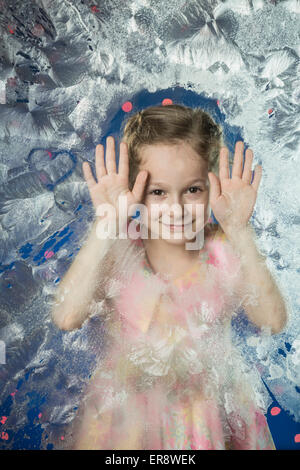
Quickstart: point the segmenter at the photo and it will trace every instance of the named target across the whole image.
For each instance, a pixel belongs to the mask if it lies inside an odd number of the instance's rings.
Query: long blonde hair
[[[208,171],[217,172],[218,168],[220,150],[223,145],[223,135],[221,126],[216,123],[208,113],[199,108],[192,108],[177,104],[165,105],[151,106],[142,110],[131,116],[128,120],[123,123],[123,134],[122,141],[126,142],[128,146],[129,166],[129,189],[132,190],[136,178],[139,171],[139,164],[141,163],[140,152],[141,148],[146,145],[165,144],[171,145],[184,141],[190,144],[197,154],[208,163]]]

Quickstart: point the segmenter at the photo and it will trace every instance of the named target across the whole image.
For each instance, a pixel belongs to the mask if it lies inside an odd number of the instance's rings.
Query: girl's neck
[[[210,237],[210,229],[206,226],[204,230],[204,243],[202,249],[192,250],[187,250],[185,243],[179,245],[168,243],[168,241],[163,239],[143,239],[143,243],[147,260],[154,273],[158,273],[169,276],[171,278],[176,278],[185,272],[194,264],[199,260],[200,251],[206,250],[205,249],[206,240]]]

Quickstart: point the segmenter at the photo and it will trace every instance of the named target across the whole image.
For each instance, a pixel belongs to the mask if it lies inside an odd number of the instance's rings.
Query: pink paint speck
[[[271,107],[268,111],[268,114],[270,114],[274,111],[273,110]]]
[[[296,434],[294,438],[294,440],[296,443],[300,443],[300,434]]]
[[[209,254],[209,258],[206,262],[207,264],[211,264],[215,266],[217,266],[219,263],[216,257],[211,253]]]
[[[4,432],[2,432],[1,435],[1,439],[8,440],[9,436],[8,437],[8,433]]]
[[[278,407],[272,407],[271,411],[270,412],[272,416],[277,416],[281,411],[282,410]]]
[[[61,436],[61,440],[64,440],[64,436]]]
[[[40,419],[42,417],[42,413],[39,413],[38,418]]]
[[[133,107],[131,102],[129,101],[125,102],[122,106],[122,110],[125,112],[130,112],[132,110],[132,106]]]
[[[47,151],[48,154],[51,160],[52,157],[52,153],[49,151]]]
[[[217,100],[217,104],[219,107],[220,102],[221,101]]]
[[[162,105],[164,106],[168,105],[172,105],[173,103],[174,102],[170,99],[166,98],[162,101]]]
[[[4,424],[5,424],[6,420],[7,422],[7,417],[6,416],[2,416],[2,418],[0,420],[1,423]]]
[[[9,395],[14,396],[15,396],[16,392],[17,391],[13,392]]]
[[[54,254],[54,252],[52,251],[45,251],[44,255],[46,259],[47,259],[53,256]]]

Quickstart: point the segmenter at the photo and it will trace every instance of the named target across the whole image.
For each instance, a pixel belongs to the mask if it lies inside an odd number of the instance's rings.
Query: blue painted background
[[[31,371],[24,373],[23,378],[19,380],[16,386],[12,383],[12,391],[1,404],[0,409],[0,449],[12,448],[17,449],[39,449],[41,444],[42,426],[39,415],[52,405],[48,401],[47,393],[42,394],[32,390],[27,389]],[[132,114],[146,107],[163,103],[163,99],[168,98],[175,103],[182,104],[193,107],[200,107],[211,114],[215,121],[222,124],[228,148],[233,154],[236,141],[242,140],[242,130],[237,127],[229,127],[226,122],[226,117],[221,113],[216,100],[202,96],[198,96],[194,92],[176,87],[154,93],[143,91],[134,97],[126,98],[134,106],[131,112],[125,114],[120,105],[112,120],[108,120],[104,125],[104,133],[98,143],[105,145],[107,135],[114,135],[116,142],[116,148],[118,153],[120,138],[120,130],[122,122]],[[20,258],[32,265],[38,265],[48,262],[44,255],[46,249],[56,253],[63,247],[69,250],[71,259],[78,248],[78,234],[75,227],[69,226],[53,234],[41,247],[28,243],[19,248]],[[295,435],[300,433],[300,424],[295,423],[286,410],[282,410],[276,417],[271,415],[270,410],[274,407],[282,408],[270,391],[273,401],[266,416],[277,450],[300,449],[300,443],[296,443],[294,439]],[[14,402],[19,397],[27,402],[27,424],[22,427],[7,427],[3,418],[10,415],[14,406]],[[70,160],[70,167],[67,173],[61,176],[57,182],[46,182],[48,189],[53,190],[56,185],[71,174],[77,164],[77,156],[66,150]],[[74,211],[78,216],[78,220],[82,221],[82,213],[86,209],[79,205]],[[17,267],[17,262],[7,266],[0,266],[0,272],[9,271],[13,266]],[[31,165],[32,156],[37,149],[32,149],[27,159],[29,165]],[[2,285],[2,289],[8,289],[12,287],[8,275],[6,285]],[[59,344],[64,333],[59,332],[54,340]],[[0,365],[0,380],[3,375],[5,365]],[[48,449],[52,449],[53,445],[49,442]],[[59,275],[53,282],[59,282]],[[245,142],[245,150],[249,146]],[[266,120],[273,117],[266,116]],[[60,393],[64,393],[63,386]]]

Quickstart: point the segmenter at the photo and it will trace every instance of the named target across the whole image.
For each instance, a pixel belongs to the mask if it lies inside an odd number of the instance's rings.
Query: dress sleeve
[[[245,309],[247,305],[255,303],[257,299],[257,293],[253,286],[245,281],[243,270],[241,264],[240,256],[236,253],[233,247],[227,238],[224,232],[220,231],[216,235],[216,250],[220,268],[219,272],[221,276],[221,281],[232,299],[234,307],[234,316],[242,311],[246,313]],[[254,328],[258,327],[254,324],[252,324]],[[250,322],[252,321],[248,318]]]
[[[209,244],[208,257],[207,263],[213,265],[211,269],[216,275],[229,311],[231,316],[239,313],[247,294],[245,290],[245,284],[243,278],[243,273],[241,267],[241,261],[222,229],[218,227]]]

